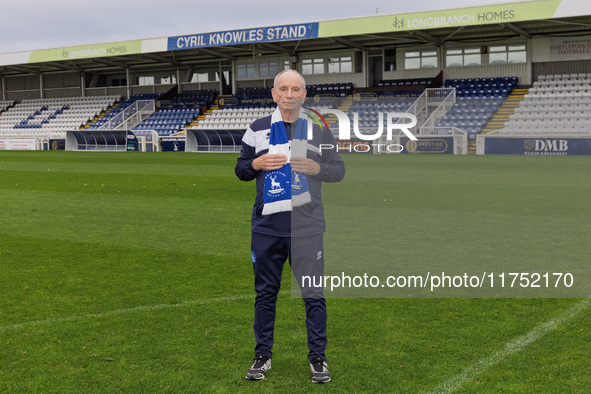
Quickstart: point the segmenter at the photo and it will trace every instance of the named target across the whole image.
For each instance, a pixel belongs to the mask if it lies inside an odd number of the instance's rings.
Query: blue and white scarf
[[[288,159],[287,163],[281,168],[277,170],[268,171],[265,176],[265,182],[263,192],[263,199],[264,203],[262,215],[267,215],[280,212],[291,211],[293,207],[301,206],[312,201],[308,188],[307,176],[303,173],[291,171],[290,161],[292,157],[306,157],[307,149],[307,140],[308,120],[306,115],[301,112],[296,126],[296,130],[291,142],[291,150],[286,129],[280,111],[277,109],[272,113],[268,154],[284,154]]]

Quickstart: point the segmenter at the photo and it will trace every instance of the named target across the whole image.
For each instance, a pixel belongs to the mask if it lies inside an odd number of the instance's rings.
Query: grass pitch
[[[250,216],[255,184],[240,182],[233,174],[236,155],[164,153],[0,152],[0,392],[247,392],[251,391],[408,392],[588,392],[590,386],[591,316],[587,300],[561,298],[523,299],[443,298],[329,299],[329,366],[334,380],[325,386],[312,386],[308,365],[303,302],[290,296],[288,284],[279,299],[273,367],[263,382],[248,382],[243,377],[252,360],[254,343],[252,324],[254,297],[249,247]],[[397,214],[402,215],[392,241],[399,257],[410,261],[427,262],[435,256],[443,262],[474,255],[485,265],[497,259],[585,262],[589,263],[591,162],[585,157],[449,156],[444,157],[391,155],[393,189],[375,199],[399,198]],[[374,156],[345,156],[348,178],[358,183]],[[350,192],[343,183],[324,187],[325,200]],[[346,225],[345,221],[327,204],[328,227]],[[327,261],[340,252],[327,246]]]

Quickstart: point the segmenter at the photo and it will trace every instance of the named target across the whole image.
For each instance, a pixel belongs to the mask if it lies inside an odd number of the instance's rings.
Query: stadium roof
[[[69,71],[113,71],[128,68],[151,68],[174,67],[181,65],[195,65],[242,58],[255,55],[269,56],[278,55],[296,56],[300,53],[346,49],[366,50],[412,46],[423,44],[441,45],[447,42],[475,42],[482,44],[512,37],[559,36],[591,34],[591,2],[584,0],[540,0],[495,5],[347,19],[194,34],[32,51],[0,54],[0,75],[4,76]]]

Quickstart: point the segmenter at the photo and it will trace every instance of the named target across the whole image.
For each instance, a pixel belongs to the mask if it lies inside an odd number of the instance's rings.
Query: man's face
[[[292,111],[299,111],[299,109],[305,100],[306,92],[302,85],[302,80],[299,75],[295,73],[288,72],[279,76],[277,83],[277,87],[271,90],[274,102],[275,102],[282,113]]]

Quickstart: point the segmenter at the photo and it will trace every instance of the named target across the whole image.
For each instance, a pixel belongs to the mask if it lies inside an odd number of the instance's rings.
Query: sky
[[[2,21],[0,25],[0,53],[5,53],[149,38],[161,37],[247,28],[329,20],[475,6],[513,2],[518,0],[323,0],[303,0],[282,2],[265,0],[116,0],[3,0],[0,14]]]

